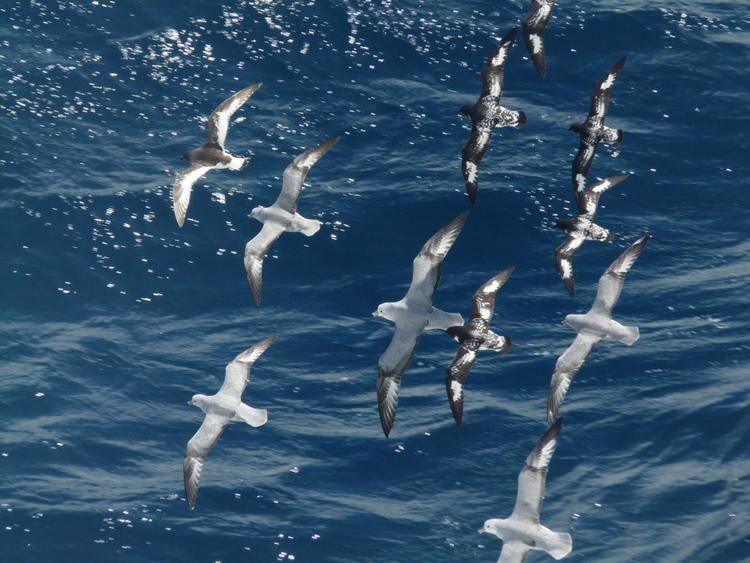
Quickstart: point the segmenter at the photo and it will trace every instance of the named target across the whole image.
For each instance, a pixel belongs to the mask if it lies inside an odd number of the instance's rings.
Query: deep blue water
[[[432,233],[467,205],[459,164],[469,125],[457,108],[477,98],[480,66],[494,42],[525,15],[528,1],[270,1],[6,0],[0,3],[0,351],[0,561],[495,561],[502,542],[475,532],[486,518],[508,516],[515,500],[517,471],[545,427],[545,401],[554,362],[575,334],[560,323],[565,314],[588,310],[600,274],[621,250],[647,229],[655,235],[628,277],[615,317],[642,330],[634,347],[602,342],[579,373],[562,408],[566,423],[548,477],[542,522],[573,535],[572,561],[738,561],[750,559],[750,408],[749,175],[750,19],[742,1],[559,1],[546,34],[548,78],[540,80],[519,41],[505,70],[505,104],[528,113],[526,129],[497,131],[481,169],[479,202],[445,263],[435,306],[467,314],[474,289],[502,268],[517,267],[498,297],[494,327],[514,339],[510,354],[480,356],[467,385],[464,425],[456,429],[445,398],[444,371],[456,351],[453,341],[438,333],[427,333],[404,380],[396,425],[390,439],[382,436],[375,398],[376,364],[394,329],[369,315],[380,302],[399,299],[410,280],[412,258]],[[600,147],[591,175],[635,174],[604,197],[598,221],[618,233],[614,244],[587,243],[575,258],[578,297],[568,297],[555,270],[553,252],[562,237],[552,224],[571,210],[570,166],[578,141],[566,126],[585,115],[595,81],[624,53],[629,60],[614,89],[608,124],[625,129],[624,143],[615,150]],[[191,513],[183,499],[182,466],[185,445],[203,416],[186,402],[193,393],[217,390],[226,363],[240,351],[275,331],[280,339],[256,364],[245,401],[269,409],[269,424],[259,429],[232,423],[207,461],[196,511]],[[241,259],[245,243],[261,226],[247,215],[253,206],[274,201],[284,167],[298,152],[338,133],[343,139],[311,172],[299,211],[326,223],[314,238],[283,235],[265,262],[263,306],[252,303]],[[243,172],[215,171],[196,184],[185,229],[177,229],[168,196],[181,153],[203,141],[205,116],[229,93],[259,80],[264,83],[229,130],[229,148],[254,160]],[[529,561],[551,560],[534,552]]]

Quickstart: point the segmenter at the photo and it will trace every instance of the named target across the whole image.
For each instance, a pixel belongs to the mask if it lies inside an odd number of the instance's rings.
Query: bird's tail
[[[511,348],[512,342],[510,336],[496,335],[496,339],[491,343],[490,349],[502,354],[506,353]]]
[[[312,236],[317,233],[320,229],[322,224],[319,220],[310,220],[306,219],[304,224],[300,230],[301,233],[308,237]]]
[[[567,556],[572,550],[572,539],[569,533],[553,533],[552,540],[550,543],[550,548],[548,552],[554,559],[558,560]]]
[[[625,326],[625,335],[619,339],[619,341],[629,346],[635,343],[639,338],[639,328],[634,326]]]
[[[243,403],[240,403],[233,418],[234,421],[241,421],[253,427],[259,427],[265,425],[268,419],[267,410],[250,407],[250,406]]]

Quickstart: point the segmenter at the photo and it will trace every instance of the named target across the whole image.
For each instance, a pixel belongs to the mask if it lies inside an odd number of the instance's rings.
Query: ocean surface
[[[426,332],[403,383],[396,425],[389,440],[381,432],[375,396],[376,366],[394,331],[391,323],[370,316],[380,302],[400,299],[410,280],[412,259],[430,235],[467,206],[459,162],[470,124],[457,109],[479,95],[479,70],[495,41],[527,15],[528,0],[402,1],[2,0],[0,9],[0,560],[11,562],[150,561],[445,562],[496,561],[502,542],[476,532],[486,518],[509,516],[515,502],[517,473],[544,429],[547,390],[556,358],[575,337],[562,318],[589,309],[600,274],[625,247],[648,230],[654,237],[630,273],[614,317],[641,328],[641,339],[632,347],[603,341],[582,367],[561,409],[566,421],[548,476],[542,523],[573,535],[572,561],[721,562],[750,561],[750,219],[750,74],[750,18],[745,1],[558,0],[545,36],[548,61],[546,81],[537,76],[520,36],[506,67],[504,104],[527,113],[526,128],[497,130],[481,167],[478,203],[445,262],[435,306],[469,315],[471,294],[489,277],[514,264],[516,271],[498,295],[494,328],[514,340],[508,355],[480,354],[466,387],[464,424],[456,428],[446,399],[445,370],[457,348],[446,334]],[[597,221],[617,233],[613,244],[586,243],[575,259],[578,296],[568,296],[555,269],[554,250],[564,236],[553,224],[574,209],[569,169],[579,141],[566,127],[585,116],[595,82],[624,54],[629,59],[614,88],[608,123],[626,131],[621,147],[599,147],[590,178],[629,172],[634,176],[604,195]],[[194,393],[218,390],[228,360],[273,332],[280,338],[255,365],[245,401],[270,412],[263,428],[231,423],[207,460],[195,512],[184,501],[181,459],[203,413],[186,403]],[[298,210],[325,223],[316,236],[283,235],[265,261],[263,306],[252,302],[242,262],[244,245],[261,227],[248,213],[275,200],[284,168],[295,155],[335,134],[342,139],[312,170]],[[236,115],[227,139],[230,151],[253,160],[243,172],[213,171],[196,184],[184,229],[176,228],[169,192],[183,152],[203,142],[206,116],[229,94],[256,81],[264,85]],[[528,561],[552,560],[534,551]]]

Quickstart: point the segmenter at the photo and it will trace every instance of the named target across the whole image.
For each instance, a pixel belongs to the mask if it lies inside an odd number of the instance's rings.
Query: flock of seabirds
[[[442,330],[458,342],[458,350],[446,373],[446,392],[456,424],[462,423],[465,383],[479,351],[489,350],[505,354],[511,347],[511,337],[496,333],[491,328],[497,292],[514,272],[512,266],[491,278],[473,294],[471,318],[437,309],[432,304],[440,279],[442,263],[470,215],[467,209],[441,228],[426,242],[414,260],[412,280],[406,295],[401,300],[381,304],[373,314],[396,324],[392,340],[378,362],[377,395],[381,426],[387,438],[394,425],[402,376],[411,362],[423,331]],[[638,327],[624,326],[611,317],[627,274],[651,237],[647,232],[615,259],[599,279],[596,298],[588,313],[566,315],[565,321],[578,335],[556,362],[549,390],[546,415],[549,426],[527,458],[519,477],[516,504],[509,519],[488,519],[478,532],[493,534],[503,540],[499,563],[525,562],[529,550],[542,550],[559,560],[572,551],[571,535],[551,531],[539,522],[548,467],[563,423],[557,414],[575,375],[599,340],[615,340],[630,346],[639,339]],[[626,61],[623,56],[595,86],[587,119],[569,127],[580,136],[580,145],[572,165],[572,184],[579,212],[572,218],[557,223],[567,236],[556,250],[557,268],[568,293],[575,295],[572,257],[586,240],[611,241],[614,233],[594,222],[601,194],[628,178],[628,174],[612,176],[588,185],[588,175],[599,143],[615,145],[622,141],[623,131],[605,125],[612,88]],[[195,394],[189,404],[199,407],[206,414],[200,428],[188,442],[184,465],[184,481],[187,503],[194,509],[203,467],[208,454],[230,421],[240,421],[256,428],[267,423],[267,412],[242,403],[251,367],[276,339],[273,335],[239,354],[227,365],[222,386],[214,395]],[[256,206],[249,215],[264,224],[259,233],[246,244],[244,260],[248,280],[256,305],[261,303],[263,261],[272,245],[285,232],[299,232],[309,237],[319,231],[322,222],[304,217],[296,211],[308,171],[340,140],[333,137],[297,156],[284,170],[281,192],[271,207]],[[494,128],[524,126],[526,114],[501,106],[505,65],[516,38],[516,27],[506,34],[487,58],[481,73],[481,92],[478,100],[459,109],[472,119],[471,135],[462,152],[462,167],[466,191],[472,205],[476,204],[480,163],[488,149]],[[221,103],[208,117],[206,142],[182,156],[191,164],[177,174],[172,193],[175,217],[180,228],[185,222],[193,184],[212,169],[243,170],[250,160],[231,155],[225,147],[230,118],[262,85],[256,84],[240,90]],[[551,14],[553,0],[532,0],[530,12],[522,23],[525,42],[538,73],[544,78],[546,73],[543,33]]]

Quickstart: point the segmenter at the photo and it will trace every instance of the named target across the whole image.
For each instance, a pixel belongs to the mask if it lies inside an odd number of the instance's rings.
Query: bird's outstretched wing
[[[297,208],[298,199],[303,189],[306,176],[313,165],[335,145],[339,140],[338,136],[327,140],[313,148],[307,150],[298,156],[288,165],[283,174],[283,178],[282,189],[275,203],[277,205],[290,213],[295,213]]]
[[[458,351],[447,371],[446,382],[446,389],[449,402],[456,423],[460,425],[462,421],[463,409],[464,387],[467,378],[476,358],[476,352],[462,346],[460,346]]]
[[[575,253],[585,240],[582,236],[575,236],[569,233],[564,242],[556,248],[555,256],[556,260],[557,268],[566,289],[571,296],[575,296],[575,283],[572,260]]]
[[[513,512],[513,516],[538,523],[540,511],[544,497],[545,484],[548,467],[557,445],[562,425],[562,419],[558,419],[547,429],[527,458],[525,464],[518,477],[518,487],[516,503]]]
[[[263,84],[257,83],[241,90],[235,93],[221,103],[208,117],[208,131],[206,144],[214,146],[224,150],[229,123],[231,117]]]
[[[388,438],[395,421],[402,375],[409,365],[412,359],[421,336],[421,331],[414,327],[401,328],[397,327],[389,345],[378,361],[377,392],[379,415],[384,434]]]
[[[188,442],[183,465],[184,486],[187,501],[191,509],[194,509],[203,468],[207,455],[216,443],[229,419],[213,413],[207,413],[204,418],[203,422],[198,430]]]
[[[276,335],[272,335],[237,355],[225,368],[225,376],[224,381],[218,393],[228,393],[233,397],[240,398],[250,380],[250,370],[255,361],[273,344],[277,337]]]
[[[264,258],[272,245],[285,230],[275,222],[266,221],[258,234],[246,244],[244,258],[244,263],[249,284],[256,304],[260,306],[262,291],[262,271]]]
[[[514,270],[514,267],[510,267],[496,275],[486,282],[474,293],[472,303],[473,303],[472,318],[480,318],[490,323],[494,314],[496,295],[497,291],[505,284]]]
[[[212,167],[198,164],[193,164],[178,173],[176,177],[172,192],[173,206],[175,217],[179,227],[182,227],[185,221],[193,184],[200,178],[213,168]]]
[[[616,79],[623,68],[626,61],[626,57],[622,57],[597,84],[592,93],[589,114],[589,118],[598,118],[602,122],[606,117],[611,95],[611,91]]]
[[[596,297],[591,310],[603,314],[610,317],[621,293],[626,275],[642,252],[651,237],[648,232],[642,236],[622,253],[608,268],[600,278]]]
[[[548,422],[554,421],[574,377],[587,358],[596,343],[600,340],[599,336],[586,330],[582,330],[577,335],[573,342],[557,360],[550,384],[547,405],[547,416]]]
[[[492,126],[480,126],[473,124],[470,137],[462,151],[462,168],[466,191],[471,201],[472,205],[476,203],[478,188],[479,165],[489,146],[492,130]]]
[[[482,69],[481,78],[482,82],[481,97],[489,95],[497,98],[501,97],[503,92],[504,68],[506,62],[510,51],[513,46],[516,36],[517,28],[512,28],[501,40],[496,47],[490,54],[486,60]]]
[[[469,215],[469,211],[464,211],[454,218],[431,237],[423,246],[418,255],[414,258],[412,279],[405,299],[427,306],[431,306],[433,296],[439,284],[442,263],[460,233]]]
[[[576,195],[578,211],[582,214],[585,214],[588,219],[593,220],[597,212],[599,199],[604,192],[620,183],[629,177],[629,173],[609,177],[595,183],[578,192]]]
[[[527,560],[529,549],[523,542],[516,540],[504,541],[500,555],[497,563],[525,563]]]
[[[593,162],[597,147],[597,142],[582,137],[572,166],[572,179],[575,192],[577,194],[584,190],[586,186],[586,180]]]

